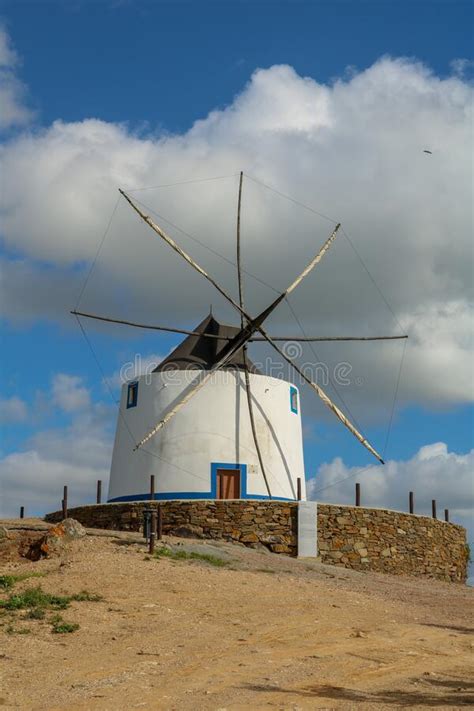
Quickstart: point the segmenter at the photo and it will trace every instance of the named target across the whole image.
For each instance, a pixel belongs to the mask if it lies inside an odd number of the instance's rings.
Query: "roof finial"
[[[211,302],[210,307],[210,314],[212,317],[213,313],[213,306]]]

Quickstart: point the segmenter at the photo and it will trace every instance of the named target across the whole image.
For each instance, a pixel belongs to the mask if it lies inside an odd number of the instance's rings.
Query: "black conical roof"
[[[183,370],[196,368],[209,369],[215,364],[223,347],[228,343],[228,338],[232,338],[239,332],[239,328],[232,326],[221,324],[210,314],[193,330],[201,334],[212,334],[220,338],[207,338],[203,336],[193,335],[188,336],[177,348],[158,365],[153,372],[171,369]],[[225,367],[243,369],[245,368],[242,349],[240,349],[231,359]],[[259,370],[252,364],[247,355],[247,364],[249,372],[261,374]]]

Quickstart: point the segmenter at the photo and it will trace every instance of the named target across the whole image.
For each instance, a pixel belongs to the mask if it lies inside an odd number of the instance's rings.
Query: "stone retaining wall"
[[[318,547],[321,562],[355,569],[414,575],[461,582],[466,580],[468,558],[465,530],[460,526],[431,518],[382,509],[318,504],[317,509]],[[253,547],[263,545],[276,553],[297,555],[297,502],[255,501],[250,500],[222,501],[197,500],[193,501],[164,501],[150,505],[163,507],[163,533],[229,540]],[[84,506],[68,510],[68,514],[87,527],[137,531],[141,529],[143,508],[152,502],[134,502]],[[46,521],[57,522],[63,517],[59,511],[45,516]]]
[[[460,526],[428,517],[381,509],[318,504],[318,548],[321,561],[359,570],[372,570],[396,574],[401,573],[462,582],[466,581],[468,557],[465,529]]]
[[[142,529],[143,507],[161,506],[163,513],[163,533],[218,539],[226,539],[254,547],[264,545],[274,552],[296,555],[297,505],[293,502],[275,502],[244,500],[219,501],[201,500],[186,501],[172,500],[173,501],[116,503],[80,507],[68,510],[68,515],[78,520],[86,527],[138,531]],[[58,511],[45,517],[45,521],[56,522],[62,520],[62,513]]]

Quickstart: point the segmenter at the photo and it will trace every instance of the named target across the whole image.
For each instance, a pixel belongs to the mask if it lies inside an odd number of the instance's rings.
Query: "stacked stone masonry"
[[[403,513],[389,510],[318,504],[318,549],[322,562],[360,570],[369,570],[397,574],[407,574],[463,582],[467,574],[468,554],[465,529],[460,526],[431,518]]]
[[[460,526],[426,517],[381,509],[317,504],[318,549],[321,562],[364,571],[375,571],[428,577],[451,581],[462,582],[466,579],[468,559],[465,530]],[[251,547],[265,546],[273,552],[291,555],[297,555],[297,502],[286,502],[242,500],[222,501],[197,500],[192,501],[136,502],[84,506],[69,510],[69,515],[87,527],[94,528],[137,531],[142,530],[143,508],[150,505],[163,507],[163,533],[233,541]],[[62,520],[61,512],[55,512],[44,517],[50,522]]]

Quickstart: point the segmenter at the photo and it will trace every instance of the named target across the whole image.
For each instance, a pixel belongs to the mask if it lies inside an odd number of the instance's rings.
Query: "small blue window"
[[[296,388],[292,386],[290,388],[290,408],[293,413],[298,414],[298,392]]]
[[[132,382],[134,383],[129,383],[127,393],[127,409],[129,408],[136,407],[137,403],[138,395],[138,382]]]

